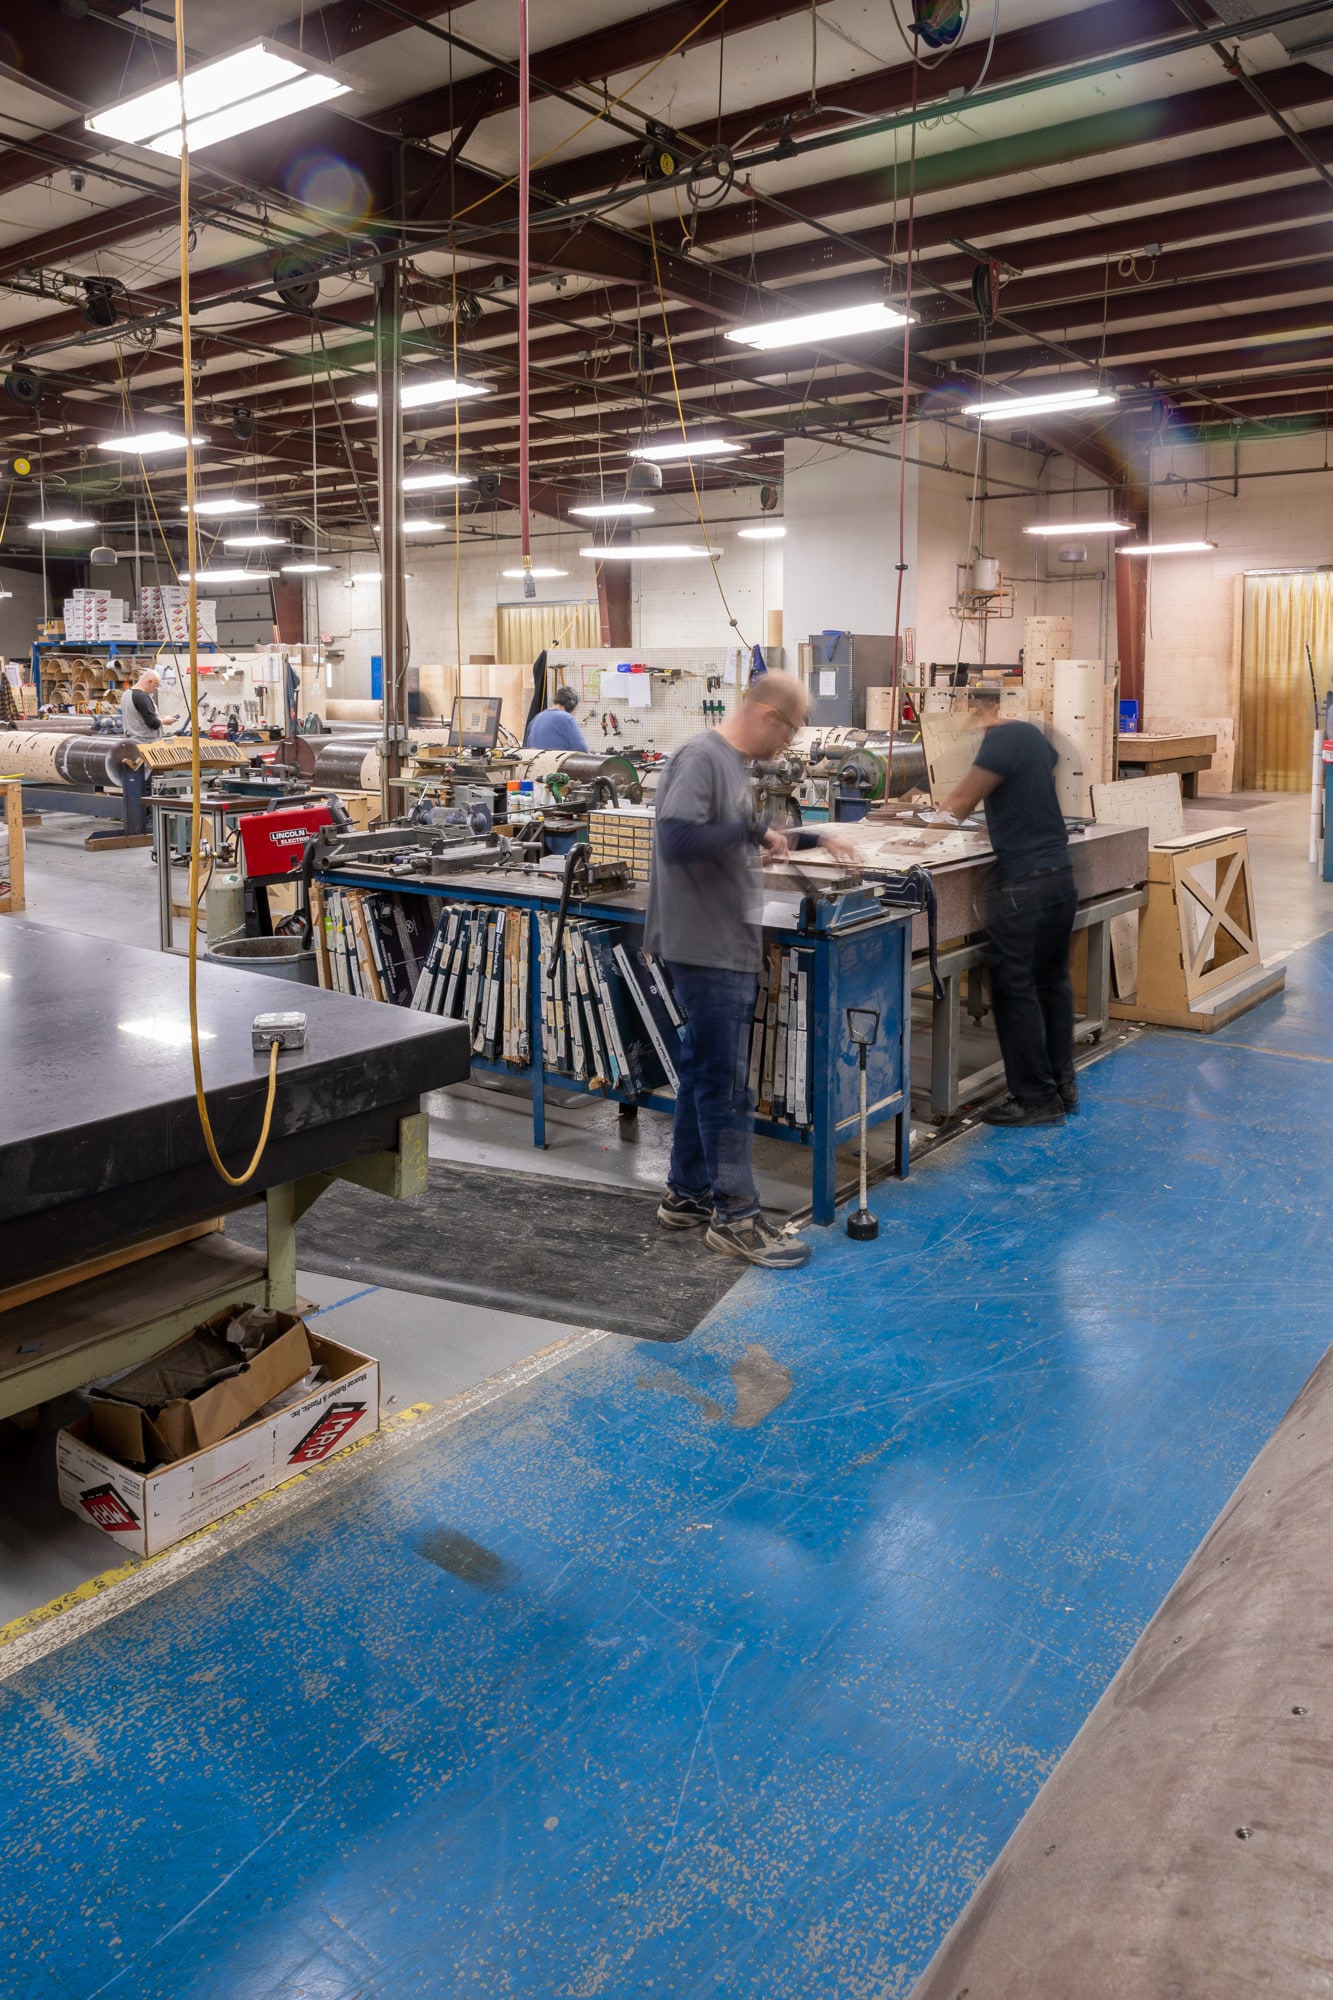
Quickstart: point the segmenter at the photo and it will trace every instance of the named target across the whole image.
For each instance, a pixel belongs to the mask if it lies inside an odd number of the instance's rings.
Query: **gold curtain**
[[[1242,638],[1240,786],[1241,790],[1306,791],[1310,782],[1311,743],[1315,720],[1306,646],[1308,642],[1319,688],[1327,686],[1333,661],[1333,573],[1316,572],[1254,576],[1245,578]]]
[[[601,638],[598,606],[595,595],[585,602],[529,602],[497,605],[497,658],[500,662],[529,663],[544,649],[584,649],[601,647]]]

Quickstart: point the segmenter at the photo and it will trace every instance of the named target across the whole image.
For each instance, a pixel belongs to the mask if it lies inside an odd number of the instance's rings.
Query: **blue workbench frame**
[[[854,1138],[859,1123],[859,1070],[857,1054],[844,1033],[847,1007],[873,1007],[880,1015],[879,1035],[868,1059],[868,1125],[896,1120],[895,1171],[905,1178],[910,1162],[911,912],[880,908],[862,920],[826,930],[804,931],[793,927],[765,927],[764,939],[813,954],[812,1125],[806,1129],[756,1116],[756,1133],[810,1149],[812,1157],[812,1215],[816,1224],[832,1224],[836,1212],[836,1147]],[[350,871],[328,871],[315,877],[320,883],[381,893],[413,894],[526,911],[530,925],[529,1062],[523,1066],[473,1056],[473,1067],[531,1081],[534,1147],[546,1146],[545,1094],[548,1074],[554,1087],[672,1115],[674,1097],[658,1093],[638,1095],[608,1088],[595,1089],[559,1070],[546,1070],[542,1041],[542,973],[537,915],[553,912],[555,897],[446,881],[391,880]],[[599,900],[581,899],[570,904],[570,918],[642,928],[644,910]]]

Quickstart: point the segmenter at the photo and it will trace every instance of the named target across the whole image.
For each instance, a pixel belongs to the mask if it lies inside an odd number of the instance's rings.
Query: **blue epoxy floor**
[[[973,1134],[875,1195],[884,1233],[874,1248],[820,1231],[815,1262],[797,1278],[750,1274],[693,1340],[673,1349],[608,1341],[501,1404],[52,1657],[0,1684],[0,1991],[16,2000],[454,2000],[726,1995],[732,2000],[891,2000],[910,1982],[1333,1335],[1327,1265],[1331,937],[1291,960],[1291,990],[1217,1039],[1151,1034],[1084,1074],[1086,1114],[1060,1133]]]

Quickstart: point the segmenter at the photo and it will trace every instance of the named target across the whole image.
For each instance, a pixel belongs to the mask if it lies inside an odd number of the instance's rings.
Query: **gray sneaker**
[[[789,1236],[767,1224],[760,1215],[733,1222],[714,1221],[707,1230],[705,1241],[714,1250],[766,1268],[779,1269],[797,1269],[808,1263],[812,1254],[811,1245],[801,1238]]]

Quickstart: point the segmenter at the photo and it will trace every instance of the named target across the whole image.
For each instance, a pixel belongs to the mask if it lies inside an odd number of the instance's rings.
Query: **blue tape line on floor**
[[[304,1315],[307,1319],[321,1315],[351,1304],[373,1295],[384,1288],[377,1285],[370,1285],[359,1291],[309,1311]]]

